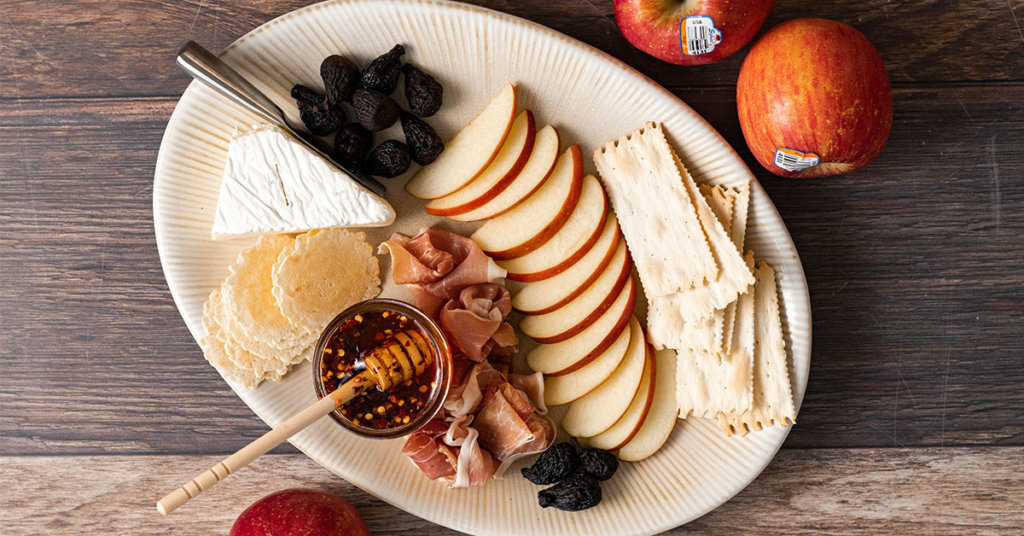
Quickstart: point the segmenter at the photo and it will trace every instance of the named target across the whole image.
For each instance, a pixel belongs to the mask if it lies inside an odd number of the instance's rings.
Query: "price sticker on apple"
[[[680,20],[680,46],[684,55],[701,55],[713,52],[722,40],[722,32],[715,26],[713,18],[708,16],[688,16]]]
[[[813,153],[806,153],[784,147],[777,147],[774,158],[774,164],[778,167],[790,172],[797,172],[817,165],[821,162],[819,156]]]

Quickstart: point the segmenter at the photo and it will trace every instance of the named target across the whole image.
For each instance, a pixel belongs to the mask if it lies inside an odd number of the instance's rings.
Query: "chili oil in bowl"
[[[347,309],[328,324],[317,343],[313,359],[313,379],[318,398],[322,398],[348,380],[366,369],[364,357],[374,351],[404,352],[398,359],[415,359],[428,350],[434,361],[420,374],[385,391],[374,387],[337,408],[331,415],[334,420],[357,435],[370,438],[387,439],[405,436],[421,428],[437,415],[450,389],[451,375],[451,352],[445,337],[435,322],[417,308],[403,301],[380,298],[360,302]]]

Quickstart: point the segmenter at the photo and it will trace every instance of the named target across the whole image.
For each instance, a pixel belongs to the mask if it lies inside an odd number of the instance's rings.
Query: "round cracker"
[[[289,362],[296,362],[295,356],[301,354],[308,348],[315,345],[317,336],[313,332],[289,341],[280,341],[275,344],[270,343],[248,336],[234,318],[226,312],[223,301],[219,300],[212,304],[212,313],[213,319],[221,328],[221,334],[219,338],[224,342],[234,341],[247,351],[267,359],[276,359]]]
[[[262,236],[255,245],[240,252],[236,262],[222,286],[225,313],[234,319],[227,324],[238,328],[239,335],[248,339],[261,341],[273,347],[287,348],[310,337],[317,337],[309,329],[298,327],[282,314],[275,302],[273,291],[274,284],[271,273],[281,251],[291,246],[294,240],[286,236]]]
[[[377,259],[364,233],[338,229],[326,229],[307,233],[297,237],[292,248],[283,250],[272,270],[273,294],[280,311],[297,326],[318,333],[338,314],[355,303],[376,296],[380,291],[379,267]]]
[[[219,324],[215,321],[213,311],[215,304],[222,301],[221,288],[213,291],[204,306],[203,323],[206,330],[206,336],[201,338],[200,344],[209,363],[226,379],[230,382],[242,385],[247,388],[252,388],[258,385],[263,379],[253,371],[238,367],[230,358],[227,351],[225,342],[221,340],[223,333]]]

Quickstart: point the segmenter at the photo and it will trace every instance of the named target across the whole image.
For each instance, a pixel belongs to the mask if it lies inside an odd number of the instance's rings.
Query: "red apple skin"
[[[258,500],[241,513],[231,528],[228,536],[370,536],[364,520],[354,506],[341,497],[331,493],[309,489],[294,488],[277,492]]]
[[[737,84],[737,109],[742,130],[748,146],[755,157],[766,169],[779,176],[806,178],[827,176],[850,172],[864,167],[879,155],[887,142],[892,122],[892,99],[889,79],[880,55],[864,35],[848,25],[825,19],[803,18],[785,22],[771,29],[752,47],[741,68]],[[818,155],[821,164],[796,172],[788,171],[773,164],[775,153],[779,146]]]
[[[634,47],[661,60],[678,65],[701,65],[713,63],[732,55],[751,40],[765,21],[776,0],[634,0],[614,0],[615,17],[621,32]],[[681,49],[680,21],[687,16],[710,16],[722,34],[722,40],[711,53],[699,55],[685,55]]]

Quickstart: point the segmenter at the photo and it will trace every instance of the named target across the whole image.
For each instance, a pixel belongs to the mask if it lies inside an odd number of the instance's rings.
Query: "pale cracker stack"
[[[265,379],[278,380],[294,365],[312,357],[312,349],[326,324],[345,308],[379,293],[379,268],[371,246],[362,234],[339,229],[306,232],[293,239],[285,235],[262,236],[255,245],[241,251],[223,284],[213,291],[204,306],[203,323],[207,333],[200,341],[207,360],[230,382],[252,389]]]
[[[648,297],[648,340],[658,348],[677,349],[677,396],[681,417],[694,415],[718,420],[723,431],[729,435],[762,429],[765,425],[793,423],[795,417],[774,274],[763,261],[758,269],[756,291],[753,251],[742,256],[750,202],[750,185],[736,189],[701,185],[699,189],[676,155],[660,126],[651,123],[595,152],[595,162],[605,184]],[[664,233],[665,223],[672,221],[683,229],[673,233]],[[714,270],[708,270],[705,252],[710,253]],[[701,282],[694,272],[705,276]]]

